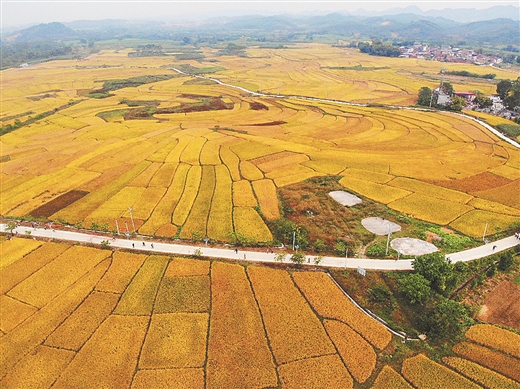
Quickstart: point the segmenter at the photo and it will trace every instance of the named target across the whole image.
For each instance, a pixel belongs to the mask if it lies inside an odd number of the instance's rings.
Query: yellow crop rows
[[[447,387],[455,389],[479,389],[481,387],[466,378],[443,366],[429,359],[422,354],[418,354],[417,356],[407,359],[403,362],[402,371],[403,376],[419,389],[436,387],[441,388]]]
[[[380,324],[373,320],[363,313],[347,298],[327,275],[323,273],[294,273],[293,277],[297,285],[308,300],[317,313],[326,318],[335,319],[346,323],[378,349],[383,349],[387,346],[391,339],[391,335],[389,331]]]
[[[290,277],[286,271],[250,266],[247,272],[249,277],[264,320],[268,338],[277,364],[283,364],[297,360],[335,353],[335,350],[322,325],[296,287],[292,286]]]
[[[398,389],[412,389],[412,386],[398,373],[386,364],[381,371],[374,382],[371,388],[374,389],[385,389],[389,388]]]
[[[13,239],[9,240],[0,240],[0,251],[2,254],[0,261],[0,270],[10,265],[23,257],[32,251],[36,249],[42,245],[42,242],[38,241],[33,241],[22,239]]]
[[[468,360],[456,357],[445,357],[442,361],[449,366],[460,373],[477,382],[487,388],[503,388],[520,389],[520,384],[497,373]]]
[[[180,235],[183,238],[191,238],[193,233],[198,233],[207,236],[207,224],[212,198],[214,194],[216,177],[215,176],[215,168],[211,165],[204,165],[202,168],[202,175],[198,192],[188,217],[187,218]]]
[[[443,225],[448,224],[458,217],[474,209],[467,205],[440,199],[418,193],[414,193],[406,197],[394,201],[388,204],[389,207],[401,212],[406,213],[416,218]]]
[[[208,219],[207,230],[207,234],[209,238],[219,241],[229,241],[229,232],[233,232],[233,215],[232,182],[228,168],[224,165],[215,165],[215,172],[216,176],[215,191],[212,200]]]
[[[338,356],[335,354],[320,357],[301,360],[286,364],[279,368],[279,373],[283,388],[292,389],[309,388],[307,389],[330,388],[336,388],[353,389],[353,381],[351,377]],[[314,374],[308,374],[311,370]]]
[[[139,363],[139,367],[145,369],[182,368],[202,367],[205,361],[206,351],[206,340],[208,328],[208,314],[194,313],[177,313],[173,314],[154,314],[151,320],[150,327],[147,333]]]
[[[404,361],[400,375],[379,358],[372,346],[382,349],[390,342],[391,334],[378,323],[354,307],[338,287],[323,273],[285,270],[196,259],[173,258],[50,243],[46,243],[1,270],[2,287],[7,293],[0,296],[0,385],[4,388],[46,387],[69,388],[220,388],[224,387],[257,388],[271,387],[294,388],[344,388],[363,387],[408,389],[437,387],[464,388],[519,388],[518,358],[474,343],[458,343],[453,350],[462,357],[445,357],[441,365],[420,354]],[[467,336],[514,355],[518,335],[490,325],[476,325]],[[49,278],[51,272],[63,279],[59,281]],[[31,239],[14,238],[29,243]]]
[[[483,366],[487,367],[501,374],[520,382],[520,363],[518,359],[490,349],[486,347],[472,343],[462,342],[455,345],[453,349],[456,353]]]
[[[280,215],[278,207],[278,201],[276,192],[276,188],[274,184],[271,180],[261,180],[257,181],[253,181],[252,185],[260,206],[262,213],[266,219],[270,220],[274,220],[279,219]]]
[[[486,324],[478,324],[471,327],[466,333],[467,338],[473,341],[498,350],[511,355],[517,358],[520,358],[520,335],[514,333],[501,328]]]
[[[376,355],[372,346],[357,333],[345,324],[335,320],[325,320],[324,323],[327,332],[337,348],[338,352],[353,378],[358,382],[363,383],[371,376],[376,364]]]
[[[244,270],[241,266],[215,262],[212,266],[212,314],[210,318],[210,329],[208,344],[207,375],[207,389],[228,387],[257,388],[277,385],[277,379],[274,364],[265,337],[260,315]]]
[[[19,115],[22,122],[28,119],[28,112],[54,114],[0,136],[3,187],[0,193],[0,215],[21,217],[73,190],[90,192],[71,204],[58,202],[50,220],[76,224],[107,223],[115,230],[115,221],[128,222],[128,207],[133,207],[136,229],[142,234],[173,237],[180,232],[187,239],[196,229],[215,240],[225,242],[230,232],[244,231],[244,224],[259,224],[261,240],[271,239],[262,220],[246,209],[256,206],[244,182],[229,190],[229,178],[218,179],[220,166],[225,165],[232,182],[247,181],[253,186],[265,219],[279,218],[276,189],[326,174],[343,176],[340,183],[348,189],[410,215],[440,224],[455,223],[451,226],[474,236],[480,227],[468,227],[488,217],[497,228],[504,229],[519,219],[520,161],[517,150],[474,121],[451,113],[429,112],[371,106],[355,106],[297,98],[256,97],[217,83],[193,83],[194,77],[180,76],[162,65],[172,66],[170,57],[131,58],[126,50],[102,50],[82,61],[52,61],[22,69],[10,69],[3,73],[1,118]],[[177,61],[176,65],[209,66],[215,59],[223,69],[213,75],[220,80],[258,90],[274,94],[291,95],[336,99],[348,102],[414,105],[421,86],[437,87],[442,65],[433,61],[370,57],[354,49],[314,43],[275,49],[257,47],[246,49],[251,58],[218,55],[218,49],[200,48],[209,62]],[[439,181],[451,182],[491,171],[513,182],[477,192],[456,191],[435,183]],[[103,80],[173,73],[169,80],[111,91],[111,96],[101,99],[88,98],[88,93],[103,86]],[[196,199],[201,188],[202,166],[214,166],[217,177],[214,193],[203,211]],[[474,78],[464,80],[446,75],[457,90],[477,90],[487,93],[494,92],[495,84]],[[159,101],[158,109],[175,108],[180,112],[134,116],[136,108],[121,101]],[[190,109],[218,98],[231,109]],[[210,206],[207,221],[196,226],[188,216],[204,214]],[[510,122],[487,115],[479,115],[493,125]],[[264,195],[255,181],[275,183]],[[446,70],[464,70],[467,65],[449,63]],[[510,78],[510,73],[494,68],[498,78]],[[149,112],[145,103],[139,103],[140,109]],[[245,211],[252,219],[244,223]],[[71,99],[78,104],[65,107]]]
[[[260,216],[255,209],[247,207],[234,207],[233,212],[233,220],[236,233],[242,234],[247,240],[254,242],[268,242],[272,241],[272,235]]]

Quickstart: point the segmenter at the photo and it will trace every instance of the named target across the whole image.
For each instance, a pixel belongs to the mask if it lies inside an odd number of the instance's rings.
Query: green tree
[[[316,253],[323,252],[326,248],[326,246],[323,240],[317,239],[314,243],[314,250]]]
[[[399,285],[399,291],[413,304],[419,303],[423,303],[426,299],[431,293],[430,281],[420,274],[416,273],[412,273],[407,275],[400,280]]]
[[[421,87],[419,91],[417,104],[423,106],[429,106],[430,104],[432,94],[432,90],[428,87]]]
[[[449,96],[452,96],[454,92],[454,89],[451,83],[449,82],[443,82],[442,85],[441,90],[446,94]]]
[[[304,253],[300,251],[296,251],[290,258],[290,260],[294,263],[298,265],[300,265],[304,263],[306,259],[306,257]]]
[[[507,108],[511,110],[514,110],[520,107],[520,76],[516,81],[512,82],[512,85],[508,95],[505,99],[504,102]]]
[[[318,265],[323,261],[324,257],[320,255],[321,256],[316,256],[313,261],[315,265]]]
[[[447,281],[452,275],[452,265],[450,261],[446,259],[443,254],[436,253],[420,256],[413,261],[412,265],[415,271],[431,282],[432,289],[442,294],[445,292]]]
[[[5,229],[7,231],[9,231],[13,236],[13,230],[16,229],[17,225],[16,222],[13,221],[9,221],[6,226]]]
[[[506,271],[510,269],[513,265],[514,264],[514,260],[513,251],[512,253],[511,249],[500,254],[498,265],[498,269],[501,271]]]
[[[287,254],[282,252],[275,254],[274,258],[276,262],[278,262],[282,263],[285,259],[287,255]]]
[[[450,341],[454,342],[462,337],[465,329],[471,321],[467,314],[466,309],[460,304],[454,301],[448,299],[444,299],[439,303],[429,312],[423,317],[423,328],[427,334],[432,340],[437,341],[443,340],[443,342]]]
[[[504,102],[506,98],[507,97],[512,86],[512,82],[509,80],[501,80],[501,81],[497,83],[496,90],[497,93]]]
[[[459,96],[453,96],[451,99],[451,103],[449,104],[448,109],[452,111],[461,111],[464,107],[466,104],[466,100],[463,98]]]
[[[476,98],[475,96],[474,103],[476,104],[481,108],[488,108],[492,106],[493,104],[493,102],[481,92],[477,91],[476,94]]]

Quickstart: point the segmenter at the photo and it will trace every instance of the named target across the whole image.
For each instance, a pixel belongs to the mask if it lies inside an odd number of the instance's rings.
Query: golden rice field
[[[18,250],[9,264],[0,269],[2,292],[0,298],[0,387],[5,388],[191,388],[389,388],[520,388],[519,335],[491,325],[476,325],[467,332],[467,339],[453,347],[453,355],[436,362],[421,354],[405,359],[401,365],[387,365],[383,356],[392,352],[401,340],[353,306],[350,301],[325,273],[283,270],[258,266],[107,250],[47,242],[32,247],[30,239],[17,238],[2,242],[3,251],[26,245],[27,250]]]
[[[158,236],[229,241],[234,232],[256,243],[273,240],[265,222],[280,217],[277,189],[309,178],[332,174],[340,176],[343,187],[415,218],[449,226],[474,237],[481,236],[487,222],[491,231],[503,229],[520,220],[520,152],[475,122],[447,113],[355,106],[293,98],[256,97],[221,84],[190,84],[191,78],[160,66],[171,65],[170,58],[128,58],[128,50],[115,51],[105,50],[82,61],[53,61],[23,69],[5,69],[0,94],[3,105],[0,119],[17,116],[24,122],[29,116],[57,109],[55,113],[0,137],[1,168],[0,215],[18,217],[32,215],[59,222],[88,227],[107,224],[110,229]],[[262,92],[310,96],[359,103],[369,102],[405,106],[414,104],[418,89],[425,84],[434,88],[441,65],[432,61],[370,57],[353,50],[308,43],[285,49],[248,49],[248,58],[217,56],[215,51],[204,49],[205,61],[217,61],[224,69],[211,76],[231,84],[253,87],[262,84]],[[101,88],[104,80],[163,74],[175,75],[172,79],[111,91],[111,96],[102,99],[88,98],[88,91]],[[472,80],[462,86],[454,81],[455,90],[495,91],[490,83]],[[162,111],[154,115],[128,114],[144,108],[149,101],[157,101]],[[214,66],[215,62],[180,61],[195,67]],[[465,64],[447,64],[448,70],[461,70]],[[499,79],[510,75],[496,70]],[[487,174],[488,181],[478,181],[482,174]],[[361,64],[365,71],[351,69]],[[191,109],[207,103],[204,109]],[[184,111],[171,110],[188,106]],[[123,102],[134,101],[133,107]]]

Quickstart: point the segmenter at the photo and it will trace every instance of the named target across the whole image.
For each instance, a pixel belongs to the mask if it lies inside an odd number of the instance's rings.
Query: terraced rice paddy
[[[325,273],[293,271],[256,266],[105,250],[40,241],[39,245],[0,269],[2,292],[0,299],[0,387],[5,388],[148,388],[263,388],[267,387],[292,388],[410,388],[451,387],[519,388],[518,334],[490,325],[476,325],[467,332],[467,340],[454,346],[454,355],[435,362],[421,354],[405,359],[401,367],[387,366],[382,356],[402,341],[355,307]],[[60,282],[47,282],[51,274],[59,276]],[[32,243],[31,239],[15,238],[12,242]]]
[[[501,230],[519,220],[518,185],[520,178],[519,151],[474,122],[464,121],[452,114],[341,105],[331,102],[253,97],[235,89],[213,83],[206,85],[193,83],[191,78],[161,67],[167,59],[127,58],[127,51],[103,51],[82,62],[89,70],[70,61],[51,62],[26,69],[11,69],[3,72],[3,117],[58,108],[58,112],[1,137],[2,167],[1,216],[40,215],[54,221],[88,226],[108,224],[115,231],[117,221],[122,231],[161,236],[179,236],[187,239],[207,237],[217,241],[228,241],[235,232],[256,243],[273,239],[263,220],[276,220],[280,215],[276,189],[313,177],[336,173],[343,177],[340,182],[347,189],[417,218],[446,225],[472,236],[481,236],[486,220]],[[378,70],[356,71],[351,66],[374,68],[373,58],[350,51],[317,44],[284,50],[250,49],[244,66],[238,66],[234,57],[217,57],[210,49],[203,52],[208,59],[217,59],[223,68],[213,76],[236,85],[254,85],[262,81],[262,92],[275,92],[280,82],[281,93],[322,97],[325,84],[329,98],[357,102],[411,105],[421,85],[433,83],[420,75],[439,73],[435,63],[400,59],[378,58]],[[113,96],[102,99],[84,98],[85,91],[101,87],[101,80],[160,74],[174,75],[171,79],[113,91]],[[137,109],[128,102],[159,103],[157,114],[127,114]],[[492,85],[454,85],[457,90],[472,88],[486,92]],[[51,91],[49,97],[35,101],[32,97]],[[477,180],[484,173],[497,179]],[[67,107],[69,100],[78,103]],[[183,107],[179,112],[170,107]],[[196,67],[202,65],[186,61]]]

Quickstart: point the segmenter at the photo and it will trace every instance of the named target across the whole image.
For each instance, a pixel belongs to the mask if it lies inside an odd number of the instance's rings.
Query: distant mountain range
[[[387,10],[380,12],[376,12],[361,10],[351,13],[353,15],[369,17],[378,16],[396,15],[401,14],[412,14],[432,18],[448,18],[453,21],[461,23],[467,23],[504,18],[510,18],[514,20],[520,20],[520,9],[511,5],[505,6],[494,6],[486,9],[460,8],[454,9],[450,8],[439,10],[422,11],[418,6],[413,5],[403,8],[396,8]]]
[[[157,39],[181,39],[185,36],[210,36],[226,39],[247,35],[257,39],[263,36],[275,37],[281,41],[293,40],[297,37],[329,34],[350,38],[362,39],[379,38],[397,41],[418,41],[436,44],[447,44],[510,45],[519,46],[520,27],[518,6],[496,6],[486,10],[464,9],[422,12],[416,5],[405,8],[386,11],[384,15],[380,13],[358,11],[354,14],[335,13],[315,16],[299,16],[293,15],[221,17],[211,19],[195,24],[175,24],[163,22],[146,22],[119,20],[77,21],[67,23],[53,23],[36,25],[3,37],[3,42],[26,42],[40,40],[59,40],[63,41],[81,39],[92,41],[110,39],[136,38]]]

